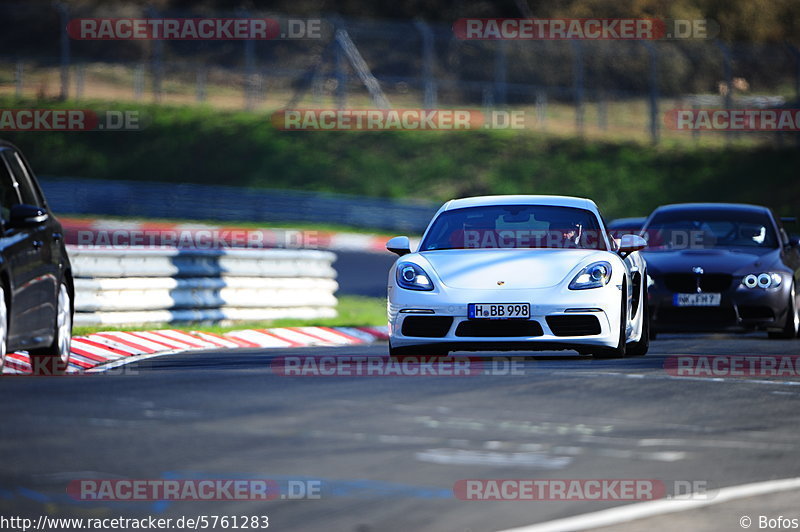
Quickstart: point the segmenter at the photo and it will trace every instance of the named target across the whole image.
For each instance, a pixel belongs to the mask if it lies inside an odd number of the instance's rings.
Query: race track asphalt
[[[459,479],[654,479],[671,493],[678,483],[715,488],[800,475],[800,440],[797,429],[800,406],[800,377],[760,378],[691,378],[670,376],[663,367],[669,355],[799,355],[800,340],[767,340],[763,334],[737,335],[662,335],[646,357],[600,361],[561,353],[539,353],[520,361],[514,375],[502,375],[503,363],[484,362],[497,373],[471,376],[363,377],[286,377],[271,371],[276,357],[288,355],[385,356],[386,344],[359,347],[205,351],[144,360],[107,375],[55,377],[5,377],[0,380],[3,420],[0,441],[0,515],[36,516],[43,513],[63,517],[269,515],[270,530],[335,531],[484,531],[537,523],[631,503],[627,501],[464,501],[454,497],[453,486]],[[70,480],[87,479],[274,479],[284,492],[288,481],[310,481],[321,490],[316,500],[137,502],[77,501],[66,493]],[[739,530],[739,510],[761,504],[755,500],[710,507],[695,520],[688,512],[682,522],[712,523],[708,530]],[[631,522],[625,530],[668,530],[675,521],[666,517],[644,526]],[[799,513],[796,492],[784,496],[778,511]]]

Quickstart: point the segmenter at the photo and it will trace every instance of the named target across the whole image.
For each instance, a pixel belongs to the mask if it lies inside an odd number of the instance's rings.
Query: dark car
[[[778,217],[766,207],[740,204],[709,204],[678,204],[659,207],[650,216],[643,227],[643,234],[648,241],[648,248],[643,252],[648,265],[649,306],[651,317],[651,331],[730,331],[767,330],[770,338],[795,338],[800,326],[797,298],[797,286],[800,275],[800,243],[796,237],[789,237]]]
[[[620,238],[626,234],[638,234],[641,230],[646,220],[646,217],[630,217],[626,218],[619,218],[613,220],[607,224],[607,229],[614,238]]]
[[[56,374],[64,372],[69,362],[72,327],[74,291],[70,265],[65,246],[62,228],[50,210],[30,166],[15,145],[0,140],[0,259],[0,372],[5,361],[6,353],[21,350],[29,353],[34,374]]]

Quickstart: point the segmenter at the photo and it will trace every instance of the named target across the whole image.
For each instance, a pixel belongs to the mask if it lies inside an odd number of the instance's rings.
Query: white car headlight
[[[569,289],[578,290],[594,288],[598,288],[606,285],[611,280],[612,270],[610,263],[602,261],[591,264],[582,269],[569,284]]]
[[[413,290],[428,291],[433,290],[433,285],[429,277],[420,266],[410,262],[401,262],[396,269],[396,277],[398,285],[403,288]]]
[[[745,287],[752,289],[753,288],[775,288],[781,285],[782,277],[777,273],[772,273],[764,272],[766,273],[754,274],[748,274],[743,278],[742,283]]]

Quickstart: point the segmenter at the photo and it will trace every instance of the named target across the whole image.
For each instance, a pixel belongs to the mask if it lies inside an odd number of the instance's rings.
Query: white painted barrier
[[[337,301],[334,294],[338,287],[332,265],[336,255],[330,252],[314,250],[233,249],[205,250],[166,248],[121,248],[69,246],[68,250],[73,269],[75,288],[75,325],[167,323],[193,321],[256,321],[289,318],[315,319],[335,316]]]

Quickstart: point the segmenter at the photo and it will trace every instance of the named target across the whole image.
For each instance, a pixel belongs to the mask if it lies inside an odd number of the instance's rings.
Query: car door
[[[38,237],[36,228],[10,226],[10,211],[14,206],[22,203],[19,186],[3,156],[0,149],[0,217],[2,217],[2,227],[0,231],[0,248],[5,263],[4,267],[7,297],[10,305],[9,316],[8,344],[10,349],[21,349],[29,346],[38,347],[44,317],[39,312],[41,304],[41,285],[36,278],[42,272],[41,263],[41,246],[37,247],[35,243]]]
[[[42,346],[51,344],[56,320],[60,263],[61,237],[60,228],[54,218],[48,214],[43,221],[30,228],[35,255],[33,265],[35,273],[32,285],[36,302],[33,320],[33,335]],[[47,213],[47,207],[30,169],[18,151],[11,147],[0,151],[1,155],[9,167],[16,182],[23,204],[38,207]]]

